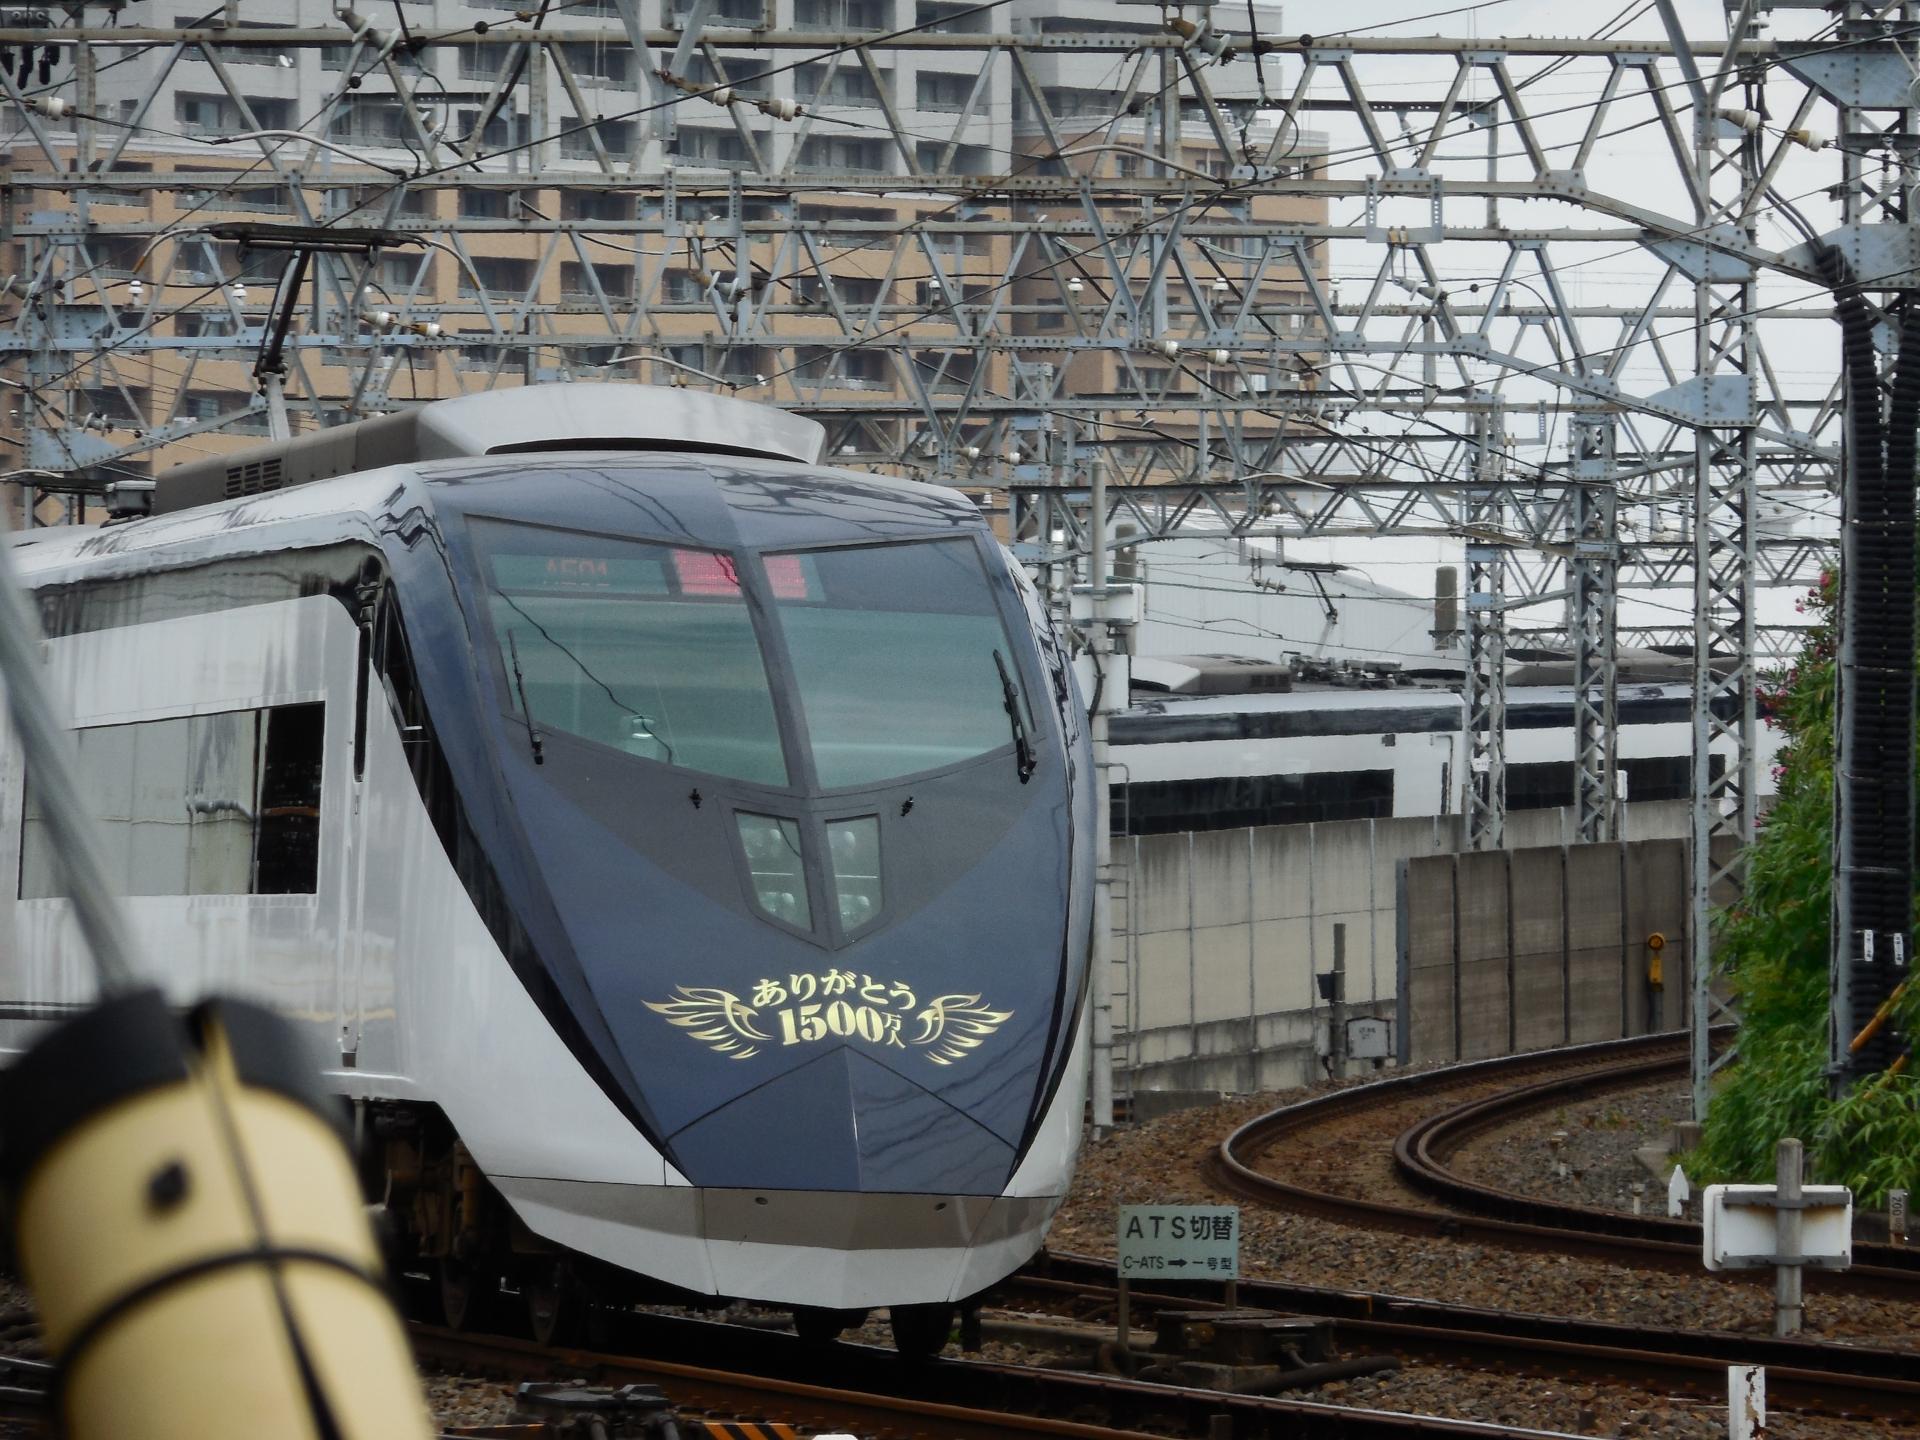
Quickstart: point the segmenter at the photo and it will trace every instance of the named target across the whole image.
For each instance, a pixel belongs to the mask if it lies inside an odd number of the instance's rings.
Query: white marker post
[[[1729,1395],[1728,1440],[1756,1440],[1763,1435],[1766,1422],[1765,1387],[1765,1367],[1735,1365],[1728,1368]]]
[[[1906,1245],[1908,1238],[1909,1192],[1904,1189],[1889,1190],[1888,1199],[1889,1243],[1896,1245]]]
[[[1688,1204],[1691,1197],[1690,1183],[1683,1166],[1676,1164],[1669,1179],[1667,1190],[1667,1212],[1669,1217],[1682,1218],[1686,1217]]]

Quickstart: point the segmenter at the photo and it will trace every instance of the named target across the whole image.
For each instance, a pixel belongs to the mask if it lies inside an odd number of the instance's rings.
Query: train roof
[[[506,521],[722,549],[755,549],[985,531],[985,520],[966,496],[940,487],[784,461],[693,453],[588,450],[442,460],[392,466],[127,522],[18,532],[10,538],[17,567],[30,585],[131,574],[231,557],[355,542],[373,544],[410,516],[478,515]]]
[[[818,463],[826,435],[820,423],[762,404],[691,389],[610,382],[545,384],[487,391],[429,403],[178,466],[157,478],[152,507],[159,514],[401,464],[484,455],[518,455],[587,450],[653,451]]]

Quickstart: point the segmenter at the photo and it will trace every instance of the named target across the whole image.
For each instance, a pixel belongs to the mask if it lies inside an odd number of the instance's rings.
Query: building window
[[[747,150],[738,133],[730,129],[724,130],[687,127],[681,129],[677,137],[677,156],[683,160],[722,165],[742,165],[750,162]],[[767,142],[766,131],[756,133],[756,140],[763,148]]]
[[[395,100],[372,97],[355,96],[345,99],[330,121],[329,132],[332,139],[379,145],[395,145],[412,138],[413,129],[402,104]]]
[[[625,85],[632,77],[632,52],[623,39],[617,46],[601,42],[564,44],[561,52],[577,78]]]
[[[863,107],[879,106],[880,94],[873,77],[861,65],[844,63],[828,78],[828,65],[823,62],[803,64],[797,69],[795,82],[796,94],[808,103]]]
[[[989,15],[977,6],[969,4],[946,3],[942,0],[919,0],[915,13],[915,20],[918,27],[929,33],[985,33],[989,27]]]
[[[515,144],[526,137],[526,125],[524,116],[497,108],[488,120],[482,136],[482,147],[486,149],[499,149]],[[460,137],[469,137],[480,122],[481,112],[477,107],[459,110],[455,128]]]
[[[886,384],[892,377],[886,352],[840,346],[797,346],[794,351],[796,375],[802,380],[814,383],[837,384],[853,388],[867,388]]]
[[[578,119],[568,119],[560,138],[560,149],[563,157],[571,159],[595,159],[592,135],[597,132],[600,142],[610,157],[626,157],[633,149],[635,130],[634,122],[607,120],[589,123]]]
[[[475,256],[471,272],[464,264],[460,270],[460,293],[464,296],[476,296],[482,287],[496,296],[522,297],[533,281],[534,260],[494,256]]]
[[[632,297],[634,281],[634,267],[630,265],[601,263],[593,266],[593,279],[597,280],[601,293],[610,300],[618,301]],[[591,300],[596,298],[585,266],[575,260],[560,265],[560,285],[563,298],[571,300]]]
[[[568,189],[560,192],[561,218],[565,220],[595,220],[630,221],[635,218],[635,201],[632,194],[595,190]]]
[[[930,174],[989,176],[999,173],[999,168],[993,163],[992,154],[988,147],[973,145],[956,146],[951,160],[945,160],[947,145],[940,141],[919,141],[916,147],[916,161],[921,171]]]
[[[492,79],[504,72],[509,59],[517,47],[505,45],[485,45],[467,44],[458,47],[460,77],[464,79]]]
[[[432,257],[425,253],[409,249],[397,252],[381,253],[370,272],[373,282],[394,294],[416,291],[431,292],[434,287],[434,269]]]
[[[228,96],[185,93],[175,95],[175,118],[178,128],[187,135],[231,134],[252,128],[238,106]],[[291,128],[294,122],[293,101],[288,99],[253,98],[249,101],[253,120],[261,129]]]
[[[893,0],[794,0],[793,23],[796,28],[805,29],[885,30],[893,28]]]
[[[962,111],[972,93],[978,77],[972,74],[931,71],[921,71],[917,78],[917,102],[920,109],[929,110]]]
[[[314,894],[318,889],[325,705],[315,702],[76,730],[79,784],[104,841],[110,882],[127,895]],[[34,787],[28,783],[23,810],[20,898],[56,898],[66,893]]]
[[[941,392],[965,391],[972,383],[977,367],[977,357],[969,353],[937,353],[913,355],[912,360],[923,383],[931,390]]]
[[[833,171],[887,171],[893,169],[888,156],[894,153],[889,142],[881,139],[814,135],[806,141],[794,163],[796,168]]]
[[[181,395],[176,409],[178,418],[196,421],[211,421],[244,409],[251,398],[242,392],[214,390],[190,390]],[[265,411],[254,411],[237,417],[219,428],[231,434],[266,434],[268,429]]]
[[[458,213],[463,218],[483,218],[500,219],[517,218],[517,192],[501,189],[463,188],[458,193]]]

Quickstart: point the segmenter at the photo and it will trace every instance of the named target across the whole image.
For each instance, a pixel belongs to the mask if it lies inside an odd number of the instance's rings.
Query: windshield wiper
[[[532,755],[536,764],[544,764],[543,743],[537,731],[526,692],[523,675],[517,653],[517,644],[513,631],[507,630],[507,636],[514,679],[520,702]]]
[[[1001,653],[995,648],[992,655],[1001,683],[1004,708],[1009,720],[1016,752],[1017,773],[1021,784],[1028,783],[1036,767],[1036,758],[1021,711],[1019,693]]]

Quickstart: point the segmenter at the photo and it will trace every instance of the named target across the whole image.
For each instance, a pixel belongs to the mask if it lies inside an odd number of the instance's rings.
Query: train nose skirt
[[[1016,1159],[1014,1148],[935,1094],[855,1050],[841,1049],[824,1055],[758,1087],[674,1134],[668,1142],[685,1175],[702,1187],[973,1195],[994,1195],[1003,1189]]]

